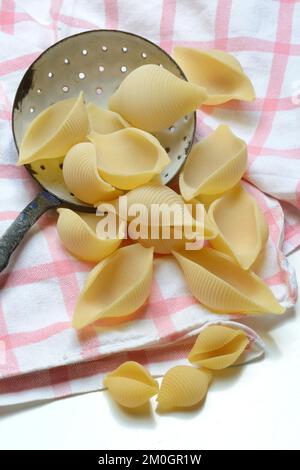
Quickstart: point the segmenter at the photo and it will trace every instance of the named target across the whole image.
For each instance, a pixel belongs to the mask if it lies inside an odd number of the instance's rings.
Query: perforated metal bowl
[[[156,64],[161,65],[178,77],[186,79],[180,68],[168,54],[155,44],[139,36],[126,32],[107,30],[97,30],[81,33],[64,39],[48,49],[32,64],[21,81],[15,98],[13,114],[13,130],[16,144],[18,148],[23,135],[30,122],[42,111],[50,105],[67,97],[76,97],[82,89],[86,102],[93,102],[107,108],[108,100],[129,72],[140,66],[146,64]],[[182,165],[192,145],[195,129],[195,113],[191,113],[178,121],[169,128],[155,134],[162,145],[168,152],[171,162],[161,175],[162,183],[167,184],[174,177]],[[74,205],[87,206],[67,191],[62,175],[62,159],[56,161],[50,160],[26,166],[33,176],[46,189],[68,203]]]
[[[18,88],[14,102],[12,126],[15,144],[18,149],[25,131],[32,120],[42,111],[50,105],[65,98],[74,97],[82,90],[87,102],[91,101],[105,107],[110,96],[118,87],[126,75],[139,66],[149,63],[160,65],[182,79],[186,79],[180,68],[168,54],[155,44],[139,36],[126,32],[110,30],[97,30],[81,33],[64,39],[50,47],[36,59],[26,72]],[[0,239],[0,271],[5,268],[11,255],[29,229],[46,210],[63,205],[76,210],[94,212],[94,208],[85,204],[68,191],[63,181],[62,168],[63,158],[36,162],[26,166],[32,177],[40,183],[42,190],[37,196],[21,213]],[[174,177],[184,162],[192,146],[196,124],[196,113],[191,113],[178,121],[168,129],[155,134],[170,156],[171,162],[161,175],[162,183],[167,184]]]

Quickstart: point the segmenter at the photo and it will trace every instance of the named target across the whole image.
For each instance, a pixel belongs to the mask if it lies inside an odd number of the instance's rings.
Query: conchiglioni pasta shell
[[[83,98],[82,91],[77,98],[72,98],[60,101],[50,106],[37,116],[31,123],[25,133],[20,148],[18,165],[29,163],[35,160],[53,158],[64,156],[73,145],[84,140],[88,131],[88,117],[86,108]]]
[[[58,209],[59,217],[57,223],[57,230],[60,238],[67,250],[80,259],[88,261],[99,261],[111,254],[118,248],[121,243],[122,239],[118,238],[112,239],[101,239],[96,236],[96,226],[100,219],[99,217],[94,214],[88,214],[86,213],[78,214],[70,209],[62,208]]]
[[[235,136],[227,125],[220,125],[214,132],[204,139],[193,146],[192,150],[187,160],[179,179],[179,183],[181,194],[187,201],[201,194],[208,195],[221,194],[236,185],[245,171],[247,162],[247,150],[246,143],[241,139]]]
[[[195,203],[200,204],[198,201],[192,200],[193,204],[188,205],[188,210],[192,217],[191,221],[187,221],[187,227],[185,222],[180,226],[167,225],[156,227],[151,226],[142,233],[147,233],[148,238],[138,238],[139,243],[146,247],[153,247],[155,253],[164,254],[169,254],[173,251],[178,251],[186,249],[202,249],[205,240],[214,238],[217,234],[217,230],[211,222],[202,204],[201,207],[203,212],[199,220],[195,210]]]
[[[161,234],[162,228],[163,227],[159,227],[160,234],[159,238],[153,238],[149,232],[149,238],[139,238],[138,241],[140,244],[147,248],[153,247],[154,253],[158,253],[162,255],[166,255],[172,253],[173,250],[184,250],[189,243],[196,243],[196,236],[192,239],[188,239],[184,237],[184,232],[182,238],[176,238],[174,235],[175,230],[174,227],[170,227],[170,238],[163,238]],[[198,237],[197,249],[202,248],[204,240],[204,238]]]
[[[148,216],[148,225],[165,226],[177,226],[182,224],[176,220],[176,215],[172,213],[171,208],[178,208],[182,215],[185,207],[185,202],[181,196],[169,187],[161,184],[151,182],[147,184],[134,189],[128,192],[119,200],[110,201],[107,204],[103,203],[103,208],[107,210],[114,210],[121,218],[125,218],[128,222],[132,221],[135,217],[131,212],[136,204],[140,204],[145,210]],[[210,238],[212,231],[215,232],[215,228],[212,224],[205,211],[204,212],[205,231],[206,238]],[[191,220],[193,226],[195,222],[193,219],[198,215],[194,211],[195,202],[202,204],[198,201],[193,201],[189,212],[192,215]],[[170,210],[170,218],[162,216]],[[157,213],[157,220],[150,216]],[[198,224],[203,224],[202,220],[196,222]],[[123,210],[123,203],[125,207],[125,213]],[[95,204],[97,207],[99,204]]]
[[[154,205],[165,205],[169,207],[175,206],[184,207],[184,202],[181,196],[173,190],[167,186],[160,184],[153,183],[149,183],[131,191],[126,194],[127,198],[128,206],[129,209],[133,204],[139,203],[145,206],[149,215],[151,212],[151,207]],[[160,224],[164,225],[163,220],[159,220]]]
[[[134,244],[119,249],[114,253],[100,262],[90,273],[79,297],[75,310],[73,318],[73,327],[79,329],[99,319],[106,318],[120,318],[125,317],[133,313],[144,304],[150,293],[152,279],[153,259],[153,248],[143,248],[140,244]]]
[[[194,345],[188,356],[189,361],[194,364],[214,370],[218,370],[226,368],[234,364],[244,351],[250,342],[245,332],[239,329],[232,328],[221,325],[211,325],[202,330],[198,336]]]
[[[186,240],[182,238],[183,239],[175,239],[172,235],[173,230],[171,232],[171,237],[167,239],[159,238],[158,239],[149,237],[145,239],[141,238],[137,240],[141,245],[147,248],[153,247],[155,253],[162,254],[170,254],[174,250],[181,250],[185,248]]]
[[[90,130],[96,132],[100,134],[107,134],[112,133],[131,126],[125,121],[119,114],[96,105],[94,103],[90,103],[87,105],[88,119],[89,117]]]
[[[151,132],[160,131],[170,126],[180,118],[198,108],[207,97],[205,89],[181,79],[180,79],[165,69],[157,65],[149,64],[137,68],[128,75],[123,81],[118,89],[111,97],[109,101],[109,109],[120,114],[135,127]]]
[[[211,245],[218,250],[228,254],[234,258],[240,265],[244,269],[249,269],[257,258],[268,238],[268,226],[263,214],[257,204],[256,200],[239,185],[219,199],[213,202],[210,207],[208,212],[209,216],[218,229],[218,235],[211,241]]]
[[[282,314],[285,310],[277,301],[269,287],[252,271],[245,271],[228,256],[211,248],[204,248],[199,251],[172,252],[183,270],[188,285],[195,298],[204,305],[216,312],[233,313],[271,313]]]
[[[92,132],[88,137],[91,142],[95,145],[97,153],[98,170],[101,176],[112,185],[120,189],[129,190],[142,185],[148,182],[156,175],[157,175],[169,164],[170,160],[167,153],[156,138],[150,134],[141,130],[133,128],[128,128],[106,135],[102,135]]]
[[[223,195],[227,193],[226,191],[225,193],[208,195],[198,195],[195,199],[199,202],[203,204],[205,207],[207,211],[214,200],[220,199]]]
[[[97,163],[96,150],[93,144],[89,142],[84,142],[76,145],[71,148],[64,159],[63,168],[63,175],[66,186],[77,198],[87,203],[92,204],[99,200],[106,201],[116,198],[121,192],[100,177],[97,167]]]
[[[207,370],[201,370],[188,366],[181,365],[171,368],[164,376],[157,398],[159,411],[169,411],[173,410],[193,407],[202,401],[206,395],[211,378],[211,373]]]
[[[244,72],[240,64],[236,58],[224,51],[216,50],[205,51],[197,49],[182,47],[176,47],[173,53],[174,57],[185,73],[189,81],[205,88],[207,92],[208,96],[204,104],[209,105],[215,105],[227,102],[232,99],[248,101],[253,101],[255,98],[255,92],[252,84],[250,80]]]
[[[104,384],[108,389],[110,394],[115,401],[122,406],[129,408],[135,408],[143,405],[148,402],[150,398],[158,393],[158,384],[143,366],[136,362],[132,361],[129,361],[124,363],[115,370],[107,375],[104,380]]]

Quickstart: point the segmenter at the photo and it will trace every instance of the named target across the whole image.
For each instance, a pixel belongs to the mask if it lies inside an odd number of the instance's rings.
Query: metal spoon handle
[[[58,207],[62,202],[55,196],[44,190],[39,193],[36,198],[31,201],[20,213],[14,221],[9,227],[0,239],[0,273],[7,265],[11,255],[23,238],[29,229],[40,217],[46,211],[51,208]]]

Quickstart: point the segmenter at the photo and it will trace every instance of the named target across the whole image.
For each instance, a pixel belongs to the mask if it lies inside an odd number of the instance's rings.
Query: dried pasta
[[[36,160],[54,158],[64,156],[73,145],[84,140],[88,131],[88,117],[82,91],[77,98],[72,98],[60,101],[50,106],[37,116],[30,124],[23,137],[20,148],[18,165],[26,164]]]
[[[218,235],[211,241],[211,245],[218,250],[228,254],[234,258],[240,265],[243,269],[249,269],[256,260],[264,245],[268,237],[268,225],[254,198],[239,185],[219,199],[213,202],[210,207],[208,212],[209,216],[218,229]]]
[[[84,142],[76,145],[71,148],[64,159],[63,168],[63,175],[66,186],[77,198],[88,204],[94,204],[95,202],[100,200],[105,201],[116,198],[121,192],[113,187],[112,185],[102,179],[97,168],[97,158],[95,146],[89,142]]]
[[[267,313],[282,314],[285,310],[277,301],[269,287],[252,271],[245,271],[228,256],[211,248],[204,248],[199,251],[172,252],[183,270],[185,278],[190,289],[195,298],[204,305],[216,312],[235,313]]]
[[[182,225],[167,225],[157,227],[156,230],[150,225],[147,232],[148,236],[147,238],[139,238],[138,240],[144,247],[153,247],[155,253],[164,254],[170,254],[173,250],[178,251],[185,249],[201,249],[205,240],[214,238],[217,234],[217,230],[210,220],[203,205],[201,205],[199,201],[192,200],[190,205],[186,207],[192,218],[188,221],[183,220]],[[198,204],[202,210],[197,215],[195,205]],[[165,231],[167,227],[169,229],[169,233]]]
[[[180,79],[165,69],[157,65],[148,64],[137,68],[130,73],[123,81],[118,89],[111,97],[109,101],[109,109],[120,114],[130,123],[134,126],[149,132],[159,131],[169,127],[180,118],[198,108],[207,97],[205,89],[181,79]]]
[[[127,361],[121,365],[115,370],[107,375],[104,380],[104,386],[107,387],[110,394],[115,401],[122,406],[129,408],[137,408],[147,403],[151,397],[158,393],[158,383],[141,364],[133,361]]]
[[[207,51],[185,47],[175,47],[173,53],[174,57],[185,73],[189,81],[205,88],[208,96],[204,103],[207,105],[216,105],[224,103],[232,99],[248,101],[253,101],[255,98],[255,92],[252,84],[250,80],[244,72],[238,60],[230,54],[226,52],[218,50],[213,50]]]
[[[90,130],[96,132],[100,134],[108,134],[131,126],[119,115],[119,114],[96,105],[92,102],[87,105],[87,109],[90,127]]]
[[[98,170],[100,174],[107,182],[120,189],[129,190],[135,188],[148,182],[156,175],[160,173],[168,164],[170,160],[166,152],[155,137],[148,133],[138,129],[128,128],[106,135],[101,135],[94,132],[88,135],[89,140],[94,144],[96,149]]]
[[[128,210],[126,214],[126,220],[129,222],[134,219],[135,215],[131,215],[130,209],[136,204],[140,204],[145,207],[148,217],[149,224],[151,212],[155,212],[155,207],[159,207],[160,211],[157,211],[157,219],[153,218],[151,220],[152,225],[163,226],[178,226],[175,213],[171,211],[172,207],[177,207],[183,212],[187,207],[192,216],[190,221],[192,226],[196,225],[203,231],[205,239],[209,239],[216,235],[216,230],[214,226],[211,222],[205,211],[203,220],[196,220],[197,214],[195,211],[195,204],[200,202],[195,200],[191,201],[191,209],[189,206],[185,206],[185,202],[181,196],[169,187],[161,184],[150,182],[126,193],[126,202]],[[107,208],[108,210],[111,204],[118,215],[119,213],[119,199],[108,202]],[[164,207],[170,211],[170,218],[164,216]],[[97,206],[100,204],[94,204]]]
[[[226,368],[234,364],[245,350],[249,343],[249,340],[245,332],[239,329],[229,327],[221,325],[212,325],[203,329],[198,336],[194,345],[188,356],[189,361],[194,364],[213,370],[218,370]]]
[[[207,370],[202,370],[187,366],[182,365],[173,367],[165,374],[157,397],[158,405],[158,410],[164,412],[179,409],[190,408],[200,403],[206,395],[211,378],[211,373]]]
[[[227,125],[220,125],[214,132],[204,139],[193,146],[192,150],[180,175],[179,182],[180,190],[184,199],[188,201],[197,196],[202,195],[208,195],[221,194],[236,185],[241,178],[246,168],[247,160],[247,150],[246,143],[241,139],[235,136]]]
[[[79,329],[99,319],[106,318],[116,318],[120,319],[134,313],[137,309],[143,305],[150,293],[152,279],[153,261],[153,248],[143,248],[140,244],[132,244],[132,245],[121,248],[108,257],[101,261],[90,273],[79,297],[75,310],[73,318],[73,327]]]
[[[111,254],[118,248],[121,243],[122,239],[118,238],[112,239],[105,239],[97,237],[96,232],[96,226],[100,219],[94,214],[88,214],[86,213],[78,214],[70,209],[63,208],[58,209],[59,217],[57,223],[57,230],[60,238],[66,249],[79,259],[90,261],[99,261]]]

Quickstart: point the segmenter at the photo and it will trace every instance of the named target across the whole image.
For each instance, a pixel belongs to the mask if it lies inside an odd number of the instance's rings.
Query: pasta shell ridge
[[[57,223],[57,229],[59,237],[67,250],[78,258],[87,261],[99,261],[112,253],[118,248],[122,241],[120,238],[112,239],[101,239],[96,236],[96,226],[100,219],[94,214],[79,214],[69,209],[61,208],[56,211],[60,214]]]
[[[130,127],[130,124],[122,118],[119,114],[96,105],[92,102],[87,105],[87,109],[90,127],[90,130],[96,132],[100,134],[107,134],[112,133],[125,128]]]
[[[63,167],[63,175],[66,186],[77,198],[89,204],[94,204],[95,202],[100,200],[105,201],[115,198],[122,193],[100,177],[97,167],[97,159],[95,147],[92,143],[86,142],[82,142],[72,147],[67,154],[64,160]]]
[[[180,175],[179,181],[180,191],[185,200],[189,201],[193,198],[203,194],[207,195],[220,194],[235,186],[242,176],[246,169],[247,159],[247,150],[246,143],[241,139],[235,136],[227,125],[220,125],[213,133],[201,141],[194,145],[190,154]]]
[[[188,356],[189,361],[194,364],[214,370],[218,370],[226,368],[235,363],[244,351],[249,343],[248,337],[245,332],[241,330],[220,325],[212,325],[203,329],[199,334],[193,347]]]
[[[207,97],[205,89],[181,79],[177,77],[165,69],[157,65],[152,64],[148,64],[137,68],[130,73],[123,81],[118,89],[111,97],[109,101],[109,109],[119,113],[129,122],[134,126],[149,132],[153,132],[160,131],[169,127],[180,118],[198,108]]]
[[[104,384],[108,389],[115,401],[121,405],[129,408],[133,408],[141,406],[147,402],[153,396],[158,393],[158,384],[143,366],[136,362],[132,361],[129,361],[124,363],[115,370],[107,375],[104,380]]]
[[[249,269],[257,258],[268,238],[268,225],[254,198],[239,185],[239,186],[211,204],[208,212],[209,216],[218,229],[218,236],[211,241],[211,245],[218,250],[226,253],[231,256],[240,264],[243,269]]]
[[[20,148],[18,165],[22,165],[40,159],[63,157],[74,144],[84,141],[88,130],[88,117],[86,107],[83,99],[83,95],[82,91],[77,98],[71,98],[57,102],[46,109],[35,118],[29,126],[24,135]]]
[[[211,378],[211,373],[207,370],[202,370],[187,366],[182,365],[173,367],[165,374],[157,398],[158,406],[158,410],[163,412],[168,411],[193,407],[202,401],[206,395]]]
[[[175,47],[173,53],[174,57],[185,73],[188,79],[193,83],[205,87],[208,96],[205,102],[206,105],[216,105],[224,103],[232,99],[251,101],[255,100],[255,92],[252,84],[250,80],[244,72],[238,60],[230,54],[223,51],[217,50],[206,51],[197,49],[182,47]]]
[[[179,237],[181,238],[176,238],[175,232],[178,230],[178,227],[170,227],[169,232],[170,236],[168,238],[164,238],[162,234],[162,227],[159,227],[159,236],[155,237],[151,236],[151,227],[149,227],[148,232],[148,238],[139,238],[138,241],[142,246],[147,247],[153,247],[155,253],[162,254],[169,254],[173,251],[183,250],[190,243],[196,243],[196,233],[195,237],[190,239],[185,237],[184,231],[184,227],[180,228]],[[198,241],[198,249],[202,248],[204,239],[199,234]]]
[[[184,207],[184,201],[180,195],[170,188],[164,185],[150,182],[150,183],[140,186],[126,193],[126,201],[128,209],[126,216],[126,220],[129,221],[133,220],[134,216],[132,216],[128,213],[130,208],[135,204],[142,204],[146,209],[148,216],[151,212],[151,207],[155,205],[165,205],[169,207],[175,206]],[[110,203],[119,216],[120,214],[119,208],[119,200],[109,202],[107,207],[108,211]],[[161,216],[157,222],[157,225],[166,225],[163,220]],[[170,225],[169,221],[167,225]],[[171,224],[172,226],[172,219]]]
[[[106,135],[102,135],[92,132],[88,137],[91,142],[95,145],[97,153],[98,169],[101,176],[112,185],[120,189],[128,190],[133,189],[150,181],[154,176],[158,174],[169,164],[170,160],[167,153],[156,138],[148,133],[138,129],[128,128]]]
[[[101,261],[90,273],[79,297],[75,310],[73,318],[73,327],[79,329],[101,318],[120,318],[125,317],[133,313],[144,304],[150,293],[152,280],[153,258],[153,248],[143,248],[140,244],[133,244],[125,247],[120,248],[108,257]]]
[[[183,270],[188,285],[195,298],[204,305],[216,312],[233,313],[273,313],[280,314],[284,313],[284,308],[278,303],[271,290],[253,271],[245,271],[228,256],[211,248],[204,248],[199,251],[172,252]]]

